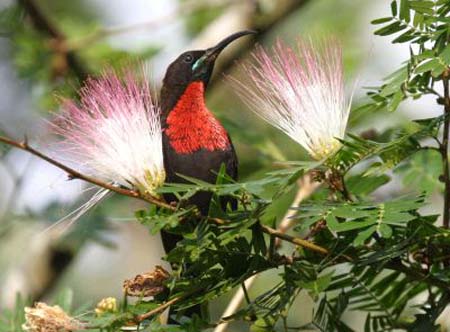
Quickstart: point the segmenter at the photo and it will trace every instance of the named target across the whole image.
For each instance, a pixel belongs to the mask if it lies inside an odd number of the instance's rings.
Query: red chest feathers
[[[227,133],[220,123],[206,107],[204,100],[204,86],[203,82],[192,82],[186,89],[175,106],[170,112],[166,121],[167,125],[165,132],[169,139],[172,148],[178,153],[182,153],[186,154],[194,152],[203,148],[210,151],[219,150],[226,150],[230,145]]]

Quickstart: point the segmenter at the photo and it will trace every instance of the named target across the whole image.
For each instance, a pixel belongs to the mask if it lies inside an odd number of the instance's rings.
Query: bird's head
[[[220,53],[233,41],[243,36],[256,33],[255,31],[245,30],[233,34],[225,38],[216,45],[210,48],[203,50],[195,50],[184,52],[174,61],[169,66],[164,77],[161,95],[164,110],[164,103],[171,108],[178,98],[191,83],[196,82],[203,82],[205,87],[208,83],[213,71],[215,62]]]

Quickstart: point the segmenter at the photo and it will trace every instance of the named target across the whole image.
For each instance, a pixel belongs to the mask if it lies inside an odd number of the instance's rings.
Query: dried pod
[[[66,313],[58,306],[50,306],[41,302],[37,302],[34,307],[25,307],[25,317],[26,321],[22,327],[25,331],[38,332],[51,332],[72,331],[84,329],[81,322],[70,316]]]
[[[163,292],[166,288],[164,282],[171,276],[165,269],[160,266],[156,266],[154,270],[155,271],[143,273],[136,276],[132,279],[125,280],[123,286],[124,291],[127,296],[146,297],[150,296],[154,296]]]

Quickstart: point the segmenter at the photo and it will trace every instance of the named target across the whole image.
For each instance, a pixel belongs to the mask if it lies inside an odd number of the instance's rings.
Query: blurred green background
[[[269,47],[279,38],[293,44],[298,36],[316,38],[333,34],[342,42],[349,96],[354,92],[354,108],[364,102],[364,87],[375,86],[408,56],[408,45],[391,45],[389,39],[374,36],[370,20],[388,15],[390,1],[386,0],[296,0],[252,0],[246,1],[206,0],[79,0],[69,1],[47,0],[0,1],[0,133],[19,139],[26,135],[32,143],[45,151],[52,140],[47,133],[46,122],[58,110],[57,97],[76,97],[77,88],[86,76],[99,74],[107,66],[119,67],[144,62],[152,78],[154,87],[158,89],[166,67],[180,53],[188,49],[210,47],[227,35],[241,29],[254,28],[261,32],[255,39],[237,43],[221,57],[209,88],[207,104],[229,131],[240,159],[241,180],[245,180],[279,167],[278,161],[309,159],[304,151],[286,136],[260,120],[241,103],[227,82],[224,74],[240,77],[236,63],[246,58],[256,42]],[[162,263],[162,251],[159,236],[153,236],[133,218],[134,211],[144,207],[140,202],[115,196],[109,198],[75,223],[70,223],[70,218],[54,226],[56,222],[84,203],[96,190],[78,181],[68,181],[62,172],[24,153],[0,146],[0,309],[13,306],[17,291],[34,300],[41,299],[51,302],[56,295],[67,289],[72,290],[75,306],[93,303],[106,296],[121,296],[122,281]],[[425,98],[410,108],[408,102],[396,114],[352,112],[349,131],[355,133],[371,129],[382,130],[410,118],[430,117],[441,111]],[[312,300],[302,293],[298,298],[292,325],[306,323],[312,312]],[[279,217],[283,216],[293,197],[292,193],[279,201],[271,213]],[[403,190],[398,181],[394,181],[377,193],[381,198]],[[276,272],[259,279],[251,294],[255,294],[277,278]],[[213,317],[219,317],[229,301],[228,296],[211,304]],[[249,328],[244,324],[232,324],[229,331],[244,331]],[[364,317],[347,317],[351,325],[358,327]]]

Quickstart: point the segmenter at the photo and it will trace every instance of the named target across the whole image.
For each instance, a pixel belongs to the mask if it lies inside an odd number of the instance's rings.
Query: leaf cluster
[[[431,194],[442,189],[441,177],[449,158],[443,148],[442,127],[449,128],[449,113],[440,116],[412,121],[367,137],[350,133],[342,142],[342,147],[334,156],[317,163],[286,162],[282,168],[245,182],[234,182],[221,170],[214,185],[185,176],[186,184],[165,184],[157,194],[174,194],[179,202],[174,211],[153,206],[136,213],[136,218],[154,234],[162,230],[181,236],[183,240],[164,258],[174,269],[164,284],[166,290],[152,298],[140,298],[133,302],[125,296],[119,310],[98,317],[91,313],[83,316],[83,320],[95,330],[112,330],[138,323],[141,329],[155,331],[195,331],[206,330],[226,321],[241,320],[248,323],[252,331],[356,331],[346,318],[348,314],[361,313],[365,315],[364,332],[399,331],[438,331],[436,320],[449,302],[450,286],[449,255],[450,231],[437,223],[439,215],[422,212],[429,206]],[[448,89],[450,59],[449,26],[450,3],[442,0],[393,0],[391,4],[391,15],[372,22],[380,26],[374,33],[381,36],[395,35],[393,43],[409,43],[411,51],[409,60],[381,84],[368,92],[368,103],[358,111],[394,112],[405,98],[417,99],[426,94],[434,94],[439,104],[450,106],[450,99],[436,90],[436,84],[446,83]],[[249,277],[270,271],[278,276],[262,290],[247,298],[247,302],[234,314],[221,320],[211,320],[208,315],[184,317],[185,310],[218,299],[238,288]],[[273,216],[269,211],[279,200],[297,189],[298,180],[307,174],[321,182],[321,187],[298,207],[293,208],[294,235],[281,237],[286,251],[278,251],[277,233],[266,231],[278,227],[284,216]],[[294,314],[294,300],[307,295],[315,304],[309,322],[301,326],[292,326],[290,319]],[[158,312],[139,322],[140,316],[163,306],[171,300],[179,326],[166,326],[160,322]],[[209,215],[202,217],[195,207],[189,205],[187,200],[199,192],[209,192],[212,196]],[[400,192],[380,195],[380,191],[397,175],[402,175],[405,185]],[[236,210],[222,203],[231,198],[239,202]],[[13,319],[8,319],[11,325],[0,320],[1,331],[18,323]],[[322,249],[299,245],[299,238]]]

